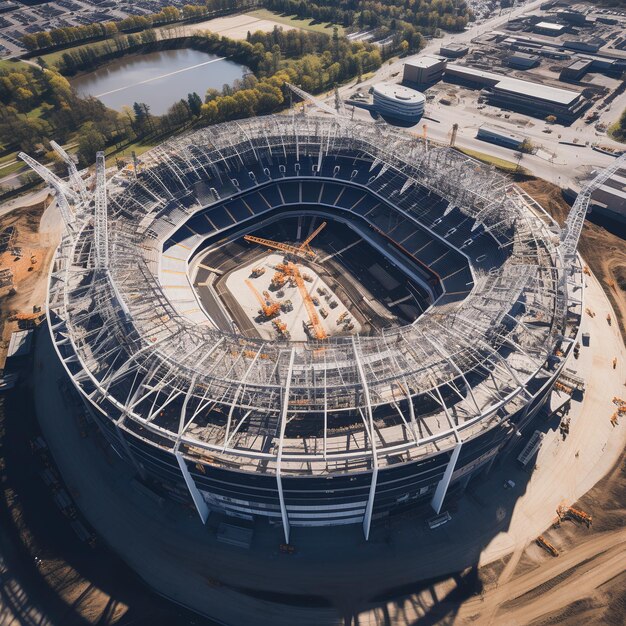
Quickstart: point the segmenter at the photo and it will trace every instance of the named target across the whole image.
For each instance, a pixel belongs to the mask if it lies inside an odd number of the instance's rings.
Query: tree
[[[519,151],[524,154],[531,154],[535,151],[535,147],[533,143],[530,139],[526,138],[522,141],[522,142],[519,147]]]
[[[191,112],[196,117],[200,115],[202,104],[202,100],[196,92],[188,93],[187,101]]]
[[[95,160],[97,152],[104,150],[106,143],[105,138],[96,128],[93,122],[88,122],[81,128],[78,146],[78,154],[82,165],[86,166],[92,164]]]

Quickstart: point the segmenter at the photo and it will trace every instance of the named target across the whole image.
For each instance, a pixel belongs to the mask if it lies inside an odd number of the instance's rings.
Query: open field
[[[247,14],[261,19],[274,21],[284,25],[301,29],[332,35],[334,26],[337,26],[339,36],[344,35],[344,27],[330,23],[320,23],[307,18],[301,19],[295,16],[290,16],[276,13],[266,9],[257,9]]]
[[[456,148],[463,153],[482,162],[493,165],[497,168],[507,173],[529,174],[528,172],[522,165],[518,166],[516,163],[475,150],[464,148]]]
[[[16,59],[0,59],[0,70],[10,70],[21,69],[19,70],[25,69],[26,65],[25,63]]]

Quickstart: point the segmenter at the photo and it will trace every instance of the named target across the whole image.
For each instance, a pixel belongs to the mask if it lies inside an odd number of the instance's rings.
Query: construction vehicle
[[[568,519],[582,523],[584,523],[589,529],[592,524],[592,516],[580,510],[564,505],[562,505],[557,508],[557,514],[560,520],[566,520]]]
[[[346,311],[344,312],[338,316],[336,323],[339,325],[348,317],[349,313]]]
[[[245,235],[244,238],[247,241],[268,247],[268,248],[281,251],[301,258],[315,257],[315,254],[309,245],[315,237],[324,229],[327,224],[326,222],[322,222],[299,246],[282,243],[263,238],[256,237],[251,235]]]
[[[272,323],[280,338],[286,339],[290,339],[290,334],[287,328],[286,324],[278,319],[274,319]]]
[[[321,307],[319,312],[322,317],[322,318],[326,319],[328,316],[328,312],[325,308]]]
[[[270,288],[274,290],[279,290],[283,288],[287,281],[288,277],[284,273],[277,271],[272,278]]]
[[[257,278],[261,276],[266,272],[265,268],[261,266],[256,266],[258,267],[253,268],[251,272],[251,277],[253,278]]]
[[[280,303],[275,302],[269,297],[264,298],[250,281],[246,278],[245,283],[254,294],[261,307],[258,313],[266,319],[269,319],[277,315],[280,311]],[[269,293],[265,292],[268,297]]]
[[[542,536],[538,536],[536,540],[537,545],[541,547],[554,557],[559,557],[559,551],[550,543]]]

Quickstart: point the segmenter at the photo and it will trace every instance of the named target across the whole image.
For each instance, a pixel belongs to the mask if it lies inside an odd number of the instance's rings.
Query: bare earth
[[[258,31],[267,32],[271,32],[276,25],[285,31],[292,30],[298,30],[295,27],[271,20],[257,18],[246,14],[218,18],[202,22],[189,25],[185,27],[187,33],[190,34],[200,31],[210,31],[235,40],[245,40],[248,32],[253,33]]]
[[[606,294],[619,318],[619,323],[622,337],[626,338],[626,244],[623,239],[586,220],[582,233],[579,246],[580,253],[591,270],[601,283]],[[540,179],[534,179],[519,185],[527,192],[560,224],[564,222],[570,208],[561,195],[559,187]]]

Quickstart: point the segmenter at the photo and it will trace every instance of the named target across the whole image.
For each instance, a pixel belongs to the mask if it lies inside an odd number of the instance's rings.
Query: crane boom
[[[290,264],[295,280],[308,313],[309,318],[317,339],[323,339],[327,338],[327,334],[322,325],[312,300],[297,266]]]
[[[245,282],[248,287],[252,291],[259,303],[264,316],[268,318],[274,315],[279,312],[280,308],[280,304],[270,300],[266,301],[249,279],[246,279]]]
[[[322,222],[305,240],[299,247],[302,251],[306,250],[306,251],[312,254],[312,252],[309,245],[314,238],[325,228],[327,224],[326,222]]]
[[[250,235],[245,235],[244,239],[252,243],[255,243],[287,253],[293,254],[297,256],[316,256],[310,249],[303,249],[299,246],[295,246],[274,241],[271,240]]]

